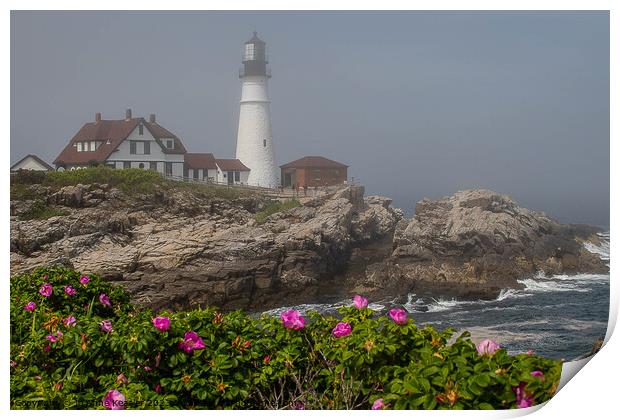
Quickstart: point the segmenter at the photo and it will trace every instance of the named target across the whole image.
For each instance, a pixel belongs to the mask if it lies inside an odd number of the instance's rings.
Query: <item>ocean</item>
[[[555,359],[573,360],[581,358],[591,350],[595,342],[606,335],[609,312],[610,294],[610,275],[592,274],[560,275],[545,277],[542,273],[532,278],[517,280],[524,286],[524,290],[504,289],[495,301],[466,301],[419,298],[415,295],[389,297],[377,302],[371,302],[370,308],[382,314],[397,302],[407,301],[403,306],[419,326],[430,325],[440,330],[450,327],[458,333],[467,330],[472,334],[472,340],[477,342],[485,338],[494,339],[511,354],[522,353],[533,349],[536,354]],[[324,314],[335,314],[339,307],[352,304],[351,299],[335,301],[310,303],[292,307],[303,313],[314,310]],[[601,241],[600,246],[588,243],[586,248],[597,255],[609,265],[609,233],[599,234]],[[270,315],[279,315],[286,307],[263,312]]]

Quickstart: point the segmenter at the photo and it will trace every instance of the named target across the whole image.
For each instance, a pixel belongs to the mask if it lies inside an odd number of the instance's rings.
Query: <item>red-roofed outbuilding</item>
[[[347,172],[348,166],[339,162],[334,161],[321,156],[307,156],[280,166],[281,170],[281,179],[283,187],[315,187],[342,184],[347,181]]]

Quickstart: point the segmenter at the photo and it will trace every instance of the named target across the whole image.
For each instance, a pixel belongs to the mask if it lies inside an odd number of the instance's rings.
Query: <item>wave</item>
[[[521,291],[514,289],[501,289],[500,293],[496,300],[497,301],[502,301],[506,299],[521,297],[533,296],[531,295],[533,294],[524,293]]]
[[[475,301],[459,301],[454,298],[450,299],[438,299],[440,300],[433,299],[433,303],[429,304],[427,312],[441,312],[449,310],[461,305],[480,303]]]
[[[605,232],[603,233],[598,233],[597,235],[599,238],[599,244],[596,244],[589,242],[584,243],[584,247],[590,252],[599,255],[602,261],[610,262],[610,232]]]
[[[590,292],[591,288],[581,288],[582,285],[577,282],[571,282],[547,280],[541,281],[533,279],[524,279],[522,280],[517,280],[517,282],[525,286],[524,291],[528,292]]]

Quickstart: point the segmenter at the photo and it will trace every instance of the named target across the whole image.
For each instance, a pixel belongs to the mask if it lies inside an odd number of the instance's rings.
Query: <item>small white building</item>
[[[216,159],[215,161],[217,168],[217,173],[216,182],[220,183],[229,184],[248,185],[248,181],[250,174],[250,169],[243,164],[239,159]]]
[[[212,182],[216,182],[217,178],[218,168],[217,170],[216,160],[213,154],[209,153],[185,153],[185,163],[184,178],[207,181]]]
[[[25,170],[48,171],[55,169],[37,156],[32,154],[28,154],[13,165],[11,166],[10,171],[15,172],[19,170]]]
[[[101,120],[101,113],[96,113],[95,121],[87,123],[75,134],[68,144],[53,162],[57,170],[67,170],[103,164],[119,169],[129,168],[152,169],[169,176],[182,177],[184,173],[184,157],[187,151],[179,138],[156,122],[155,114],[151,114],[148,122],[143,118],[132,118],[131,110],[127,109],[124,120]]]

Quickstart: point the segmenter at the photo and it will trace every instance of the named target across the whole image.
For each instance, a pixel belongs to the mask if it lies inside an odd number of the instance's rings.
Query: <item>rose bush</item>
[[[282,317],[250,317],[239,311],[223,314],[211,308],[180,312],[161,311],[157,313],[130,305],[128,294],[90,273],[79,273],[63,268],[43,268],[11,278],[11,408],[77,409],[235,408],[344,409],[481,409],[526,407],[546,401],[556,392],[562,363],[531,354],[511,356],[500,346],[486,342],[478,349],[466,333],[451,341],[453,330],[438,331],[428,326],[419,329],[401,308],[394,308],[389,317],[379,316],[367,307],[367,302],[357,297],[353,306],[341,308],[338,318],[309,313],[304,318],[296,311],[286,311]],[[75,293],[63,293],[68,286]]]

